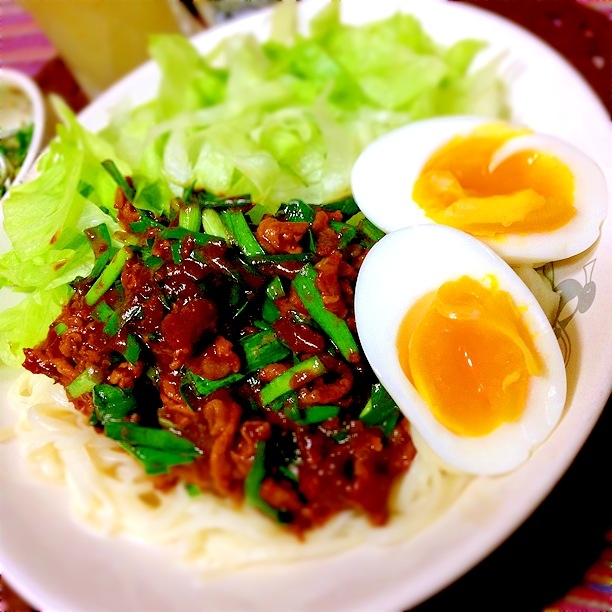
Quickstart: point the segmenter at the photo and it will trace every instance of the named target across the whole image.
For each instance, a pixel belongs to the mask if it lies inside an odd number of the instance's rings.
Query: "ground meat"
[[[122,418],[139,427],[163,428],[192,443],[196,455],[151,476],[162,491],[186,482],[210,493],[242,502],[246,480],[259,456],[263,456],[263,477],[257,493],[299,537],[345,509],[366,513],[373,524],[383,524],[388,518],[388,505],[393,486],[410,465],[415,452],[406,421],[396,413],[390,422],[367,426],[359,417],[377,381],[367,362],[355,352],[347,362],[298,295],[292,281],[305,265],[314,266],[316,286],[326,309],[355,332],[353,297],[357,273],[369,247],[354,242],[340,249],[340,235],[331,224],[342,219],[342,212],[317,209],[311,222],[290,220],[290,216],[265,216],[253,232],[268,256],[255,265],[237,246],[182,230],[173,221],[136,210],[120,191],[115,203],[124,233],[131,232],[128,259],[117,281],[92,305],[86,295],[96,279],[87,277],[74,284],[75,293],[41,344],[25,351],[25,368],[49,376],[75,392],[71,399],[102,433],[106,429],[91,391],[74,391],[74,381],[84,375],[94,386],[108,385],[124,394],[131,411]],[[271,343],[251,349],[257,354],[247,354],[243,341],[263,331]],[[291,376],[283,390],[272,393],[271,389],[291,369]],[[91,233],[95,255],[102,256],[106,247]],[[269,294],[272,282],[282,285],[281,293]],[[317,368],[299,368],[316,358]],[[263,397],[268,391],[273,399],[264,403]],[[132,233],[132,224],[137,224],[141,231]],[[248,368],[259,359],[263,365]]]

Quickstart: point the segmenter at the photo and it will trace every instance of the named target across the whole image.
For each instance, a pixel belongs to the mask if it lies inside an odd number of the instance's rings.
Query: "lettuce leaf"
[[[161,79],[156,97],[134,109],[127,102],[114,108],[107,127],[95,134],[88,131],[59,99],[54,102],[63,123],[38,165],[38,176],[32,182],[12,188],[4,204],[5,229],[14,248],[0,257],[0,285],[31,293],[18,308],[0,313],[0,359],[13,363],[21,347],[41,340],[75,278],[89,274],[94,258],[81,230],[105,222],[113,233],[118,230],[113,206],[116,185],[100,163],[111,158],[122,174],[132,176],[136,192],[133,205],[160,215],[168,212],[172,198],[192,187],[227,196],[249,194],[259,209],[274,213],[281,203],[296,199],[319,204],[343,198],[350,194],[350,170],[364,147],[379,136],[410,121],[446,114],[477,114],[494,117],[507,116],[506,93],[494,62],[474,71],[474,61],[485,45],[479,40],[462,40],[446,48],[433,40],[413,16],[399,13],[373,23],[351,26],[340,21],[340,2],[331,2],[311,21],[307,35],[298,30],[295,3],[278,3],[273,15],[270,39],[262,43],[250,34],[232,35],[204,56],[185,37],[169,35],[151,37],[150,54],[159,67]],[[25,332],[15,322],[22,316],[33,323]]]
[[[19,366],[24,360],[23,348],[36,346],[47,334],[50,324],[60,313],[63,306],[68,302],[71,292],[70,286],[63,285],[50,290],[42,292],[36,291],[28,295],[16,305],[6,309],[0,315],[0,362],[12,366]]]

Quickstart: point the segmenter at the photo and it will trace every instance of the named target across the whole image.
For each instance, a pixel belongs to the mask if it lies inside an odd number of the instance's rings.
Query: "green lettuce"
[[[171,200],[192,187],[227,196],[249,194],[260,210],[274,213],[280,204],[295,199],[321,204],[343,198],[350,194],[350,175],[353,164],[366,145],[384,133],[414,120],[449,114],[477,114],[499,118],[507,115],[505,92],[494,63],[474,71],[474,60],[485,45],[479,40],[462,40],[446,48],[432,40],[415,17],[399,13],[374,23],[355,26],[340,22],[340,2],[331,2],[311,22],[308,34],[298,32],[295,4],[279,3],[273,15],[270,38],[262,43],[250,34],[232,35],[207,54],[200,54],[187,38],[171,35],[152,37],[149,52],[161,71],[156,97],[134,109],[125,103],[114,108],[107,127],[95,134],[84,128],[63,101],[54,101],[62,123],[38,165],[38,176],[28,183],[13,187],[3,203],[4,226],[13,248],[0,257],[0,285],[28,295],[18,306],[0,313],[0,360],[8,363],[19,361],[21,348],[38,343],[72,291],[69,283],[90,273],[94,258],[82,229],[105,223],[112,234],[119,230],[113,203],[117,185],[100,162],[110,159],[124,176],[131,176],[135,187],[134,206],[160,215],[168,212]]]

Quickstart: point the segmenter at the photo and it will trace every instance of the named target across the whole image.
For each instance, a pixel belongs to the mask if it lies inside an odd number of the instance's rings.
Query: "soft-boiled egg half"
[[[367,254],[359,273],[355,296],[355,313],[359,338],[373,370],[410,422],[415,435],[449,468],[473,474],[500,474],[514,469],[527,459],[535,446],[547,437],[561,418],[566,399],[566,375],[563,358],[553,329],[534,296],[507,263],[483,243],[462,231],[442,225],[427,224],[405,228],[386,235]]]
[[[569,143],[553,136],[534,133],[528,129],[487,118],[467,116],[453,116],[415,122],[386,134],[366,147],[354,165],[351,178],[353,195],[360,208],[369,220],[386,232],[417,224],[438,223],[468,232],[489,246],[509,263],[535,265],[566,258],[583,252],[597,240],[608,207],[608,191],[603,173],[594,161]]]

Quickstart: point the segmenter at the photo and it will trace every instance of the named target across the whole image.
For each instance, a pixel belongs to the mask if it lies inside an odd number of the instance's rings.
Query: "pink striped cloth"
[[[12,0],[0,0],[0,67],[12,68],[23,72],[31,76],[35,76],[43,65],[51,58],[55,57],[56,52],[50,41],[46,38],[30,15]]]
[[[576,0],[580,3],[588,6],[593,9],[598,10],[607,14],[608,18],[612,20],[612,0]]]

